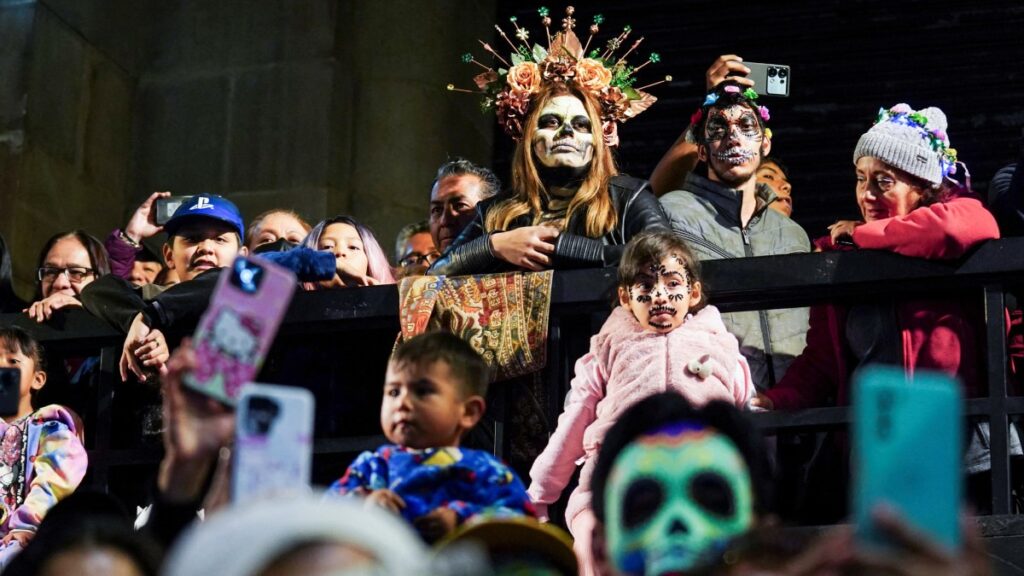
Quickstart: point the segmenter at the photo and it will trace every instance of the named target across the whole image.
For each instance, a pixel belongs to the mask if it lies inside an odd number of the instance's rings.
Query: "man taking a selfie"
[[[736,56],[722,56],[708,70],[709,92],[691,119],[687,137],[696,145],[698,167],[686,175],[681,188],[663,195],[661,201],[675,232],[685,239],[701,260],[748,257],[810,252],[810,243],[801,226],[767,207],[776,199],[772,188],[757,182],[757,170],[771,149],[771,134],[766,125],[769,115],[767,108],[757,103],[751,80],[741,77],[726,79],[729,73],[742,73],[746,69]],[[770,388],[804,347],[808,318],[807,308],[742,312],[722,315],[726,325],[739,340],[742,352],[747,357],[757,389]]]

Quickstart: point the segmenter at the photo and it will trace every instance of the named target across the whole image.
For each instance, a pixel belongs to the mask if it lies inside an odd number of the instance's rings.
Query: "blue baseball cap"
[[[211,194],[197,194],[177,208],[164,227],[168,236],[173,236],[183,224],[200,219],[210,219],[220,221],[230,225],[238,232],[240,238],[244,238],[244,223],[239,210],[235,204],[222,196]]]

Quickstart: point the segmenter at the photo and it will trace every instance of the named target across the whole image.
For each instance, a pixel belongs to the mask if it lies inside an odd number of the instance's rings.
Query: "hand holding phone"
[[[137,243],[144,239],[152,237],[162,230],[162,226],[166,221],[160,222],[158,216],[159,210],[158,206],[160,200],[171,198],[171,192],[154,192],[137,208],[124,229],[124,234]]]
[[[202,499],[209,473],[215,464],[220,450],[232,443],[235,431],[235,418],[234,411],[208,396],[185,389],[182,382],[184,375],[194,370],[196,366],[195,354],[190,342],[187,338],[174,352],[167,364],[167,371],[162,378],[162,390],[164,457],[161,463],[157,480],[158,489],[165,499],[175,502],[188,502]]]
[[[197,362],[196,370],[185,376],[186,386],[233,406],[243,386],[255,377],[276,335],[278,327],[289,304],[297,283],[292,272],[265,260],[252,260],[239,256],[228,270],[222,271],[209,305],[198,325],[193,341]]]
[[[875,516],[879,507],[887,508],[905,520],[906,524],[950,550],[958,549],[961,539],[958,516],[961,504],[963,429],[962,399],[958,383],[948,375],[918,370],[910,380],[902,368],[870,365],[855,376],[853,435],[853,454],[854,474],[853,507],[858,539],[870,546],[884,547],[890,544],[884,532],[876,525]]]
[[[709,93],[719,84],[728,79],[732,78],[742,86],[751,86],[753,82],[745,76],[750,72],[739,56],[734,54],[726,54],[718,57],[711,65],[706,72],[706,89]]]

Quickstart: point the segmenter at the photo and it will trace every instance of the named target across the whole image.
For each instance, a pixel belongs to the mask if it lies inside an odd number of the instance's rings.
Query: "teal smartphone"
[[[911,380],[902,368],[870,365],[855,376],[853,404],[853,510],[858,539],[866,544],[884,548],[887,544],[885,537],[874,526],[870,512],[882,502],[895,509],[903,520],[950,550],[960,548],[959,516],[962,496],[964,423],[960,387],[955,379],[943,373],[916,372]]]

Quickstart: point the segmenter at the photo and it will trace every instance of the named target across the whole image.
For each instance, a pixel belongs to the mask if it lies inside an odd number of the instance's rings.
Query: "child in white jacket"
[[[543,453],[536,459],[530,473],[532,481],[528,491],[540,518],[547,519],[547,506],[558,499],[578,464],[583,464],[578,485],[569,499],[565,518],[575,540],[575,548],[581,564],[581,574],[593,573],[590,544],[595,520],[591,508],[590,478],[604,435],[626,409],[654,392],[677,391],[699,406],[713,399],[725,400],[743,408],[754,393],[748,364],[740,352],[737,340],[727,330],[716,307],[706,305],[699,276],[699,263],[682,239],[669,232],[639,235],[628,244],[619,267],[619,303],[597,335],[592,337],[590,351],[577,361],[570,391],[556,429]]]

